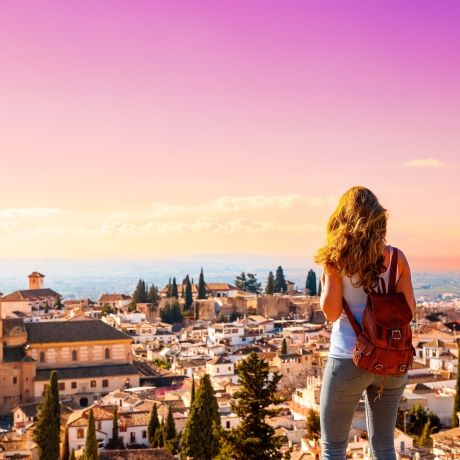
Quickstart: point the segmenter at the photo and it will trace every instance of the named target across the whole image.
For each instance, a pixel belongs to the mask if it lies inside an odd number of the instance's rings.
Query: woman
[[[323,378],[320,403],[320,411],[323,460],[341,460],[346,458],[346,452],[352,420],[362,394],[365,393],[365,407],[370,446],[374,460],[395,460],[394,433],[398,406],[407,381],[407,373],[399,377],[391,375],[385,377],[382,398],[377,397],[382,377],[356,367],[351,359],[356,337],[351,325],[342,307],[342,297],[346,300],[357,320],[361,321],[367,295],[366,291],[374,289],[383,279],[387,285],[391,258],[395,249],[386,245],[387,211],[383,208],[374,194],[366,188],[358,186],[350,189],[341,197],[337,208],[328,221],[327,230],[327,245],[318,251],[315,261],[323,266],[321,307],[328,321],[333,322],[329,355]],[[404,293],[411,309],[415,312],[415,300],[411,282],[410,268],[404,254],[398,250],[397,279],[396,291]]]

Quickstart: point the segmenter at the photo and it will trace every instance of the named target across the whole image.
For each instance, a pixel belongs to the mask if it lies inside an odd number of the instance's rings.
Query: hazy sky
[[[221,252],[304,255],[307,261],[323,241],[325,224],[339,197],[348,187],[359,184],[372,188],[390,212],[389,241],[402,248],[418,267],[460,269],[460,32],[460,4],[457,0],[368,2],[344,0],[100,1],[8,1],[0,4],[0,148],[2,172],[0,182],[0,258],[40,257],[103,258],[178,255]]]

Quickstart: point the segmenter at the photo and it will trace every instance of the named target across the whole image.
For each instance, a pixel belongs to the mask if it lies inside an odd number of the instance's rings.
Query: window
[[[110,350],[109,348],[105,348],[105,359],[110,359]]]
[[[148,431],[144,430],[142,432],[142,438],[145,439],[147,438],[147,432]]]
[[[130,442],[131,444],[135,444],[136,442],[136,434],[135,432],[131,432],[130,435]]]
[[[44,351],[41,351],[39,354],[39,362],[43,362],[42,363],[46,361],[46,356]]]
[[[109,382],[108,379],[103,379],[102,382],[102,386],[103,388],[107,388],[109,386]]]
[[[220,373],[220,369],[218,366],[216,369],[216,373]]]
[[[98,420],[97,423],[97,430],[99,430],[99,432],[102,428],[102,421]]]
[[[59,382],[58,386],[60,391],[65,390],[65,382]]]
[[[16,385],[18,380],[17,379],[16,375],[14,378],[13,376],[13,385]]]
[[[79,439],[83,439],[84,437],[84,429],[82,428],[78,428],[77,431],[77,438]]]
[[[93,379],[90,383],[90,387],[95,388],[96,386],[96,381],[94,380]]]
[[[230,421],[226,421],[226,429],[230,429],[231,425]]]
[[[77,350],[72,350],[72,361],[77,361],[78,359],[78,355]]]
[[[77,387],[77,382],[71,382],[71,387],[72,389],[76,389]]]

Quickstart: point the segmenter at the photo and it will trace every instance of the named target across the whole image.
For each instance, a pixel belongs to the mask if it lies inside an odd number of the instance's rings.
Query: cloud
[[[110,219],[150,219],[175,218],[189,216],[193,217],[207,215],[212,215],[235,214],[254,211],[291,209],[297,207],[320,207],[335,202],[335,197],[321,197],[315,196],[309,197],[296,194],[288,194],[286,195],[262,195],[234,196],[226,195],[222,196],[217,199],[197,204],[186,205],[171,203],[154,203],[147,209],[135,212],[123,211],[113,211],[107,217]]]
[[[445,164],[440,161],[439,160],[430,158],[425,158],[427,159],[416,159],[403,163],[402,165],[406,167],[413,168],[441,168],[446,166]]]
[[[54,208],[8,208],[10,209],[0,210],[0,220],[30,219],[53,216],[64,213],[61,209]]]

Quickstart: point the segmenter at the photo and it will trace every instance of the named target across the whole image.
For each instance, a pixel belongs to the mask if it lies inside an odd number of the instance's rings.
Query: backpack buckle
[[[392,339],[395,340],[400,340],[402,337],[401,331],[399,330],[392,330]]]
[[[382,370],[384,368],[383,364],[378,363],[375,365],[375,369],[378,370]]]
[[[407,364],[403,364],[399,366],[399,371],[404,372],[407,368]]]

